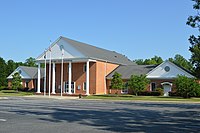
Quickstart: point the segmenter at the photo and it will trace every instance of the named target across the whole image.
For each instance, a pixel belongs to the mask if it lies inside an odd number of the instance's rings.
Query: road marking
[[[4,119],[0,119],[0,123],[2,120],[2,122],[6,122],[8,120]]]

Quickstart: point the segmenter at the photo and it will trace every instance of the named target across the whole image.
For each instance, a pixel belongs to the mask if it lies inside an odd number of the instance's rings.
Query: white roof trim
[[[173,63],[167,60],[165,61],[156,67],[148,73],[146,74],[147,76],[151,74],[152,73],[158,69],[156,68],[158,68],[163,65],[163,64],[168,63],[173,66],[175,67],[184,73],[185,73],[190,76],[190,77],[195,78],[195,77],[186,71],[179,67]],[[154,79],[157,77],[148,77]],[[175,78],[176,77],[171,77],[171,78]],[[158,78],[160,78],[159,76]],[[170,79],[170,78],[169,78],[169,79]]]

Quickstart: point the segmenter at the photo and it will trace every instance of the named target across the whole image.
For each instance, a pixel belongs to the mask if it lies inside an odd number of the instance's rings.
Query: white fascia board
[[[186,76],[190,78],[195,78],[195,77],[186,71],[179,67],[173,63],[167,60],[166,61],[162,63],[155,68],[151,71],[148,73],[147,74],[147,78],[165,79],[176,78],[177,76],[178,74],[179,76],[178,72],[179,71],[180,75],[185,75]],[[166,64],[168,63],[172,68],[176,68],[172,70],[175,72],[173,73],[177,72],[175,76],[172,72],[171,75],[169,71],[169,73],[163,73],[163,70],[161,73],[161,70],[159,70],[160,68]],[[159,74],[162,74],[158,76],[158,72],[157,73],[157,75],[152,75],[152,73],[156,73],[156,71],[159,71],[160,71]],[[174,70],[179,70],[177,71]]]
[[[43,54],[39,56],[36,60],[38,62],[45,59],[45,55],[46,55],[46,59],[49,60],[50,58],[50,54],[51,56],[51,60],[56,59],[62,59],[62,55],[64,59],[79,58],[83,58],[87,57],[80,52],[82,51],[79,51],[69,43],[60,37],[60,38],[55,41],[48,49],[47,51],[43,52]],[[62,47],[64,51],[62,53]]]
[[[14,77],[12,77],[17,71],[18,73],[20,69],[21,70],[21,74],[20,75],[22,79],[32,79],[24,70],[19,67],[15,69],[7,78],[8,79],[12,79]]]

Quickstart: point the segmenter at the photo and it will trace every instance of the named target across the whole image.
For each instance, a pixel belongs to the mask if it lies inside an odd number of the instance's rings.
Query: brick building
[[[193,76],[187,71],[183,69],[168,61],[164,62],[158,66],[148,65],[137,65],[133,62],[123,55],[116,52],[107,50],[100,48],[87,44],[66,38],[61,36],[53,43],[51,45],[48,50],[44,52],[36,59],[38,64],[38,72],[37,93],[40,93],[44,91],[50,94],[61,94],[75,95],[80,94],[84,95],[97,94],[106,94],[110,92],[110,81],[115,71],[121,73],[122,77],[125,82],[129,79],[132,74],[146,74],[147,78],[151,80],[151,82],[147,89],[151,91],[158,87],[163,87],[166,96],[168,92],[172,90],[173,86],[173,82],[177,75],[185,75],[192,78]],[[39,82],[41,81],[40,64],[45,63],[46,65],[44,73],[44,83]],[[126,93],[128,91],[122,90],[122,93]],[[44,84],[44,88],[40,85]]]

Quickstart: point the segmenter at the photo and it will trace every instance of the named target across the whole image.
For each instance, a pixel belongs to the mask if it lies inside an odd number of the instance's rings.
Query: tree
[[[194,70],[196,77],[200,78],[200,36],[191,35],[189,39],[188,39],[191,45],[189,48],[189,52],[190,51],[192,55],[191,56],[191,61],[194,66]],[[192,27],[193,28],[197,28],[200,33],[200,12],[199,14],[200,6],[200,1],[198,0],[191,0],[195,2],[193,6],[193,9],[196,10],[197,14],[193,16],[189,16],[187,20],[186,24]]]
[[[20,88],[22,88],[22,83],[21,85],[22,80],[20,75],[17,71],[12,77],[13,77],[12,82],[12,89],[17,90]]]
[[[196,79],[192,78],[189,78],[185,76],[179,75],[176,79],[175,81],[176,89],[177,94],[185,98],[188,98],[196,96],[200,96],[200,86],[197,82]]]
[[[0,57],[0,87],[5,86],[7,86],[7,78],[6,80],[7,76],[6,78],[7,75],[6,70],[6,65],[7,67],[5,60],[4,59]]]
[[[31,57],[27,59],[26,58],[25,65],[31,67],[36,67],[37,66],[36,63],[36,59]]]
[[[174,58],[169,58],[169,61],[173,62],[173,63],[186,69],[186,70],[190,70],[192,72],[193,71],[193,67],[191,63],[192,62],[187,61],[184,57],[178,54],[176,54]]]
[[[123,81],[121,77],[121,74],[120,74],[116,72],[115,72],[113,76],[112,75],[111,85],[111,89],[117,89],[117,95],[118,93],[118,89],[123,89]]]
[[[140,59],[138,59],[134,60],[135,63],[139,65],[158,65],[162,63],[163,62],[162,58],[158,56],[154,56],[153,58],[149,59],[144,59],[146,60]]]
[[[16,63],[12,60],[8,60],[7,63],[7,69],[6,67],[7,71],[7,76],[9,76],[16,68]]]
[[[137,59],[133,61],[138,65],[144,65],[144,63],[143,59]]]
[[[136,95],[137,96],[139,92],[143,91],[146,87],[148,85],[149,81],[146,77],[146,75],[141,75],[139,76],[135,75],[131,75],[131,77],[129,81],[128,82],[128,87],[133,90],[133,91]]]

